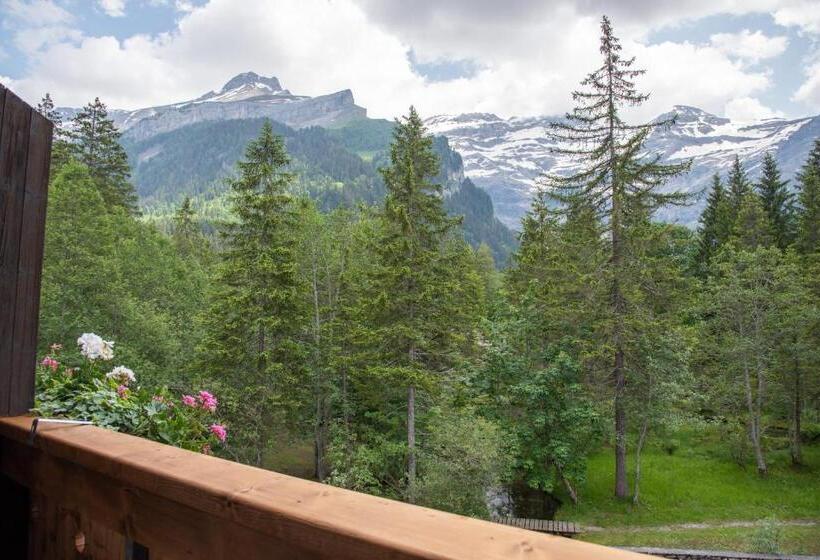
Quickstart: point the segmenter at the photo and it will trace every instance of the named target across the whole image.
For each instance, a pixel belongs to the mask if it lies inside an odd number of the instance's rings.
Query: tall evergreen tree
[[[172,238],[180,254],[184,256],[193,257],[201,260],[209,254],[208,247],[208,241],[202,233],[193,208],[191,198],[187,195],[183,200],[173,218],[173,223]]]
[[[70,154],[70,146],[67,141],[68,136],[63,127],[62,116],[56,109],[53,101],[49,93],[46,93],[37,106],[37,110],[45,117],[49,119],[54,125],[51,155],[51,164],[50,173],[53,178],[59,169],[68,161]]]
[[[732,234],[732,239],[737,246],[751,251],[759,247],[771,246],[775,244],[775,238],[772,226],[761,199],[753,193],[749,193],[742,199],[740,208],[736,218]]]
[[[555,151],[574,157],[584,165],[582,171],[570,176],[547,176],[547,183],[555,200],[568,206],[581,200],[595,209],[608,228],[610,243],[610,259],[607,271],[610,279],[610,307],[612,327],[608,342],[613,350],[612,378],[614,382],[615,450],[616,461],[615,495],[624,498],[629,492],[627,479],[626,456],[627,419],[624,399],[627,380],[626,345],[628,303],[624,285],[627,275],[629,255],[624,251],[628,230],[629,212],[635,208],[650,212],[663,205],[682,202],[685,196],[680,193],[662,193],[658,188],[669,178],[686,170],[689,164],[667,165],[659,163],[660,155],[642,157],[646,139],[652,130],[669,125],[671,121],[654,122],[638,125],[629,125],[619,116],[622,107],[642,104],[649,96],[637,91],[633,80],[644,72],[631,68],[635,60],[622,58],[620,41],[614,36],[609,19],[604,15],[601,24],[601,43],[602,65],[582,81],[583,90],[572,92],[577,105],[564,121],[553,124],[552,135],[563,145]]]
[[[700,220],[697,258],[701,273],[705,273],[708,269],[709,262],[719,249],[721,245],[729,239],[732,229],[732,218],[727,195],[720,178],[717,173],[713,176],[712,187],[706,205],[701,215]]]
[[[787,189],[788,181],[781,179],[781,175],[775,159],[771,152],[767,152],[764,157],[761,177],[757,185],[757,191],[761,199],[764,210],[768,217],[775,243],[781,249],[785,249],[794,241],[795,227],[794,195]]]
[[[735,216],[739,212],[743,201],[746,196],[752,192],[752,185],[748,178],[746,171],[738,156],[736,154],[727,178],[729,199],[732,210]]]
[[[287,190],[295,177],[284,169],[289,162],[282,138],[274,135],[270,122],[265,122],[258,137],[247,145],[244,160],[237,163],[239,176],[229,180],[233,220],[223,225],[221,233],[224,249],[217,269],[211,305],[205,317],[206,337],[202,344],[201,361],[203,370],[210,373],[212,379],[221,379],[234,397],[229,411],[234,427],[235,451],[244,459],[259,464],[282,413],[298,409],[305,383],[300,374],[303,354],[298,338],[303,310],[300,285],[296,269],[296,249],[298,227],[294,202]]]
[[[126,152],[119,142],[120,133],[108,115],[107,107],[96,97],[95,100],[81,109],[73,119],[70,135],[72,156],[85,165],[89,170],[106,203],[111,207],[121,207],[133,213],[137,212],[137,198],[135,190],[129,180],[130,168]]]
[[[62,117],[58,111],[56,111],[53,101],[49,93],[47,92],[38,104],[37,107],[37,111],[52,122],[55,128],[54,132],[56,138],[62,134]]]
[[[815,141],[814,146],[807,159],[797,176],[798,182],[798,190],[797,203],[798,207],[797,230],[797,246],[800,253],[804,255],[811,255],[820,253],[820,138]]]
[[[416,496],[417,455],[416,444],[417,389],[433,385],[436,373],[449,367],[448,355],[453,349],[451,337],[461,329],[451,322],[456,319],[447,303],[454,295],[441,288],[449,279],[442,245],[449,230],[457,224],[457,220],[448,217],[442,203],[442,186],[431,182],[439,173],[438,159],[433,151],[432,136],[427,135],[416,109],[411,107],[408,115],[397,122],[390,154],[390,165],[382,171],[388,194],[384,203],[384,231],[377,247],[378,267],[373,281],[377,291],[373,299],[373,316],[374,334],[382,350],[378,354],[380,376],[388,378],[406,391],[407,499],[413,503]]]

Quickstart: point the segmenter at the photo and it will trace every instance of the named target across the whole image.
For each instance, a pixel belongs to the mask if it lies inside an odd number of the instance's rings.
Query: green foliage
[[[51,150],[51,162],[50,173],[52,178],[60,168],[69,160],[72,147],[68,141],[68,135],[63,127],[62,116],[56,109],[52,98],[47,92],[37,106],[37,111],[52,122],[54,126]]]
[[[426,427],[426,436],[419,453],[421,477],[417,491],[418,504],[437,509],[482,518],[488,517],[487,490],[497,487],[506,476],[510,467],[510,459],[506,435],[497,425],[468,408],[460,409],[449,405],[446,409],[438,408],[431,411]]]
[[[732,214],[728,196],[718,174],[715,174],[706,205],[700,217],[698,249],[698,260],[699,272],[702,276],[706,274],[712,257],[729,238],[732,232],[734,219]]]
[[[230,176],[234,163],[242,156],[242,147],[259,133],[265,119],[243,119],[226,121],[198,123],[143,140],[125,139],[125,145],[134,168],[134,179],[148,215],[166,231],[172,231],[172,216],[185,196],[192,196],[192,205],[206,221],[215,222],[229,215],[229,201],[224,195],[223,178]],[[339,207],[352,208],[359,204],[382,204],[386,190],[378,168],[388,164],[389,147],[394,125],[385,120],[360,119],[335,130],[312,127],[296,130],[279,123],[271,123],[275,133],[283,137],[291,160],[289,167],[296,175],[289,188],[295,195],[311,197],[322,211],[327,211]],[[462,163],[459,155],[452,150],[443,136],[433,141],[433,149],[443,163],[434,181],[446,187],[445,207],[451,215],[464,215],[463,230],[467,241],[476,247],[483,242],[491,246],[498,265],[504,265],[516,243],[514,234],[495,217],[489,195],[467,180],[459,181],[458,176]],[[368,159],[361,157],[366,151]]]
[[[728,187],[728,199],[734,215],[738,214],[743,202],[748,196],[752,194],[752,185],[748,178],[745,170],[738,155],[736,155],[731,168],[727,179]]]
[[[776,241],[772,231],[772,226],[761,199],[753,193],[744,196],[740,203],[736,217],[731,239],[736,246],[752,251],[758,247],[772,246]]]
[[[109,359],[86,357],[79,359],[65,356],[72,367],[60,362],[62,346],[56,343],[37,369],[36,382],[35,414],[50,418],[60,417],[69,419],[90,421],[99,426],[136,435],[189,450],[211,453],[212,448],[219,447],[224,443],[226,430],[215,418],[217,400],[207,393],[201,393],[198,401],[191,395],[179,401],[164,387],[155,392],[139,386],[133,372],[121,366],[115,368],[103,362],[111,362],[113,352]]]
[[[69,339],[84,330],[109,333],[117,340],[120,355],[142,374],[143,383],[155,386],[168,383],[182,389],[191,370],[190,353],[201,333],[191,320],[202,306],[207,279],[202,266],[179,256],[171,242],[152,227],[138,222],[121,208],[107,206],[87,168],[75,162],[69,162],[57,173],[50,185],[47,217],[39,331],[39,348],[43,351],[52,341]]]
[[[297,335],[304,312],[299,296],[302,287],[296,272],[296,240],[298,229],[295,201],[287,190],[294,176],[285,169],[288,159],[282,138],[274,135],[271,124],[264,124],[258,138],[247,145],[245,160],[238,163],[239,177],[230,180],[233,220],[222,225],[221,240],[223,245],[207,312],[203,318],[205,334],[198,348],[201,370],[211,378],[220,380],[236,389],[237,406],[231,409],[229,417],[238,429],[239,446],[235,452],[258,460],[261,452],[269,443],[275,429],[276,407],[294,410],[301,400],[299,394],[305,387],[303,368],[304,351]]]
[[[662,321],[656,321],[655,293],[644,289],[643,278],[655,272],[651,257],[642,245],[649,218],[655,210],[665,205],[684,203],[687,197],[683,192],[671,192],[660,188],[669,178],[687,171],[691,162],[660,164],[660,154],[645,154],[645,142],[652,131],[670,124],[674,119],[634,125],[625,123],[621,116],[622,108],[642,104],[649,97],[636,89],[635,79],[645,71],[631,68],[635,60],[622,57],[620,40],[614,35],[609,19],[605,15],[601,22],[600,51],[603,63],[581,82],[583,90],[572,92],[577,104],[564,120],[551,125],[551,136],[560,143],[555,152],[575,158],[582,168],[571,175],[546,175],[544,198],[537,198],[533,205],[544,206],[545,199],[559,204],[558,210],[566,217],[582,208],[591,213],[608,233],[607,257],[598,274],[604,277],[609,296],[599,310],[606,323],[601,333],[603,343],[611,355],[614,405],[616,472],[615,494],[623,498],[629,494],[626,472],[627,401],[632,377],[648,370],[647,363],[650,357],[639,350],[647,345],[640,339],[642,333],[649,332]],[[534,215],[542,215],[544,211],[537,209]]]
[[[580,383],[580,372],[578,366],[564,353],[559,352],[546,360],[549,365],[521,377],[518,383],[511,388],[514,411],[511,428],[516,433],[520,457],[518,466],[522,471],[524,478],[531,487],[552,493],[563,484],[570,483],[576,485],[584,482],[586,474],[586,457],[596,442],[599,419],[593,405],[589,401]]]
[[[129,181],[130,171],[127,154],[119,142],[120,133],[108,116],[107,108],[98,97],[92,102],[88,104],[74,117],[69,135],[71,141],[69,150],[72,157],[87,167],[91,177],[109,207],[121,207],[132,213],[137,211],[137,198],[135,190]]]
[[[761,176],[757,186],[757,190],[770,225],[775,243],[780,249],[784,250],[793,243],[795,234],[795,221],[794,196],[788,189],[788,181],[782,180],[775,158],[771,152],[767,152],[764,157]]]

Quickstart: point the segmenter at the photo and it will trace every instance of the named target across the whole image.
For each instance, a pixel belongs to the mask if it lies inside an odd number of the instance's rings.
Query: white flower
[[[76,341],[81,348],[81,353],[90,360],[101,359],[107,361],[113,359],[113,341],[105,341],[99,336],[93,333],[85,333]]]
[[[124,366],[116,366],[113,370],[106,374],[107,378],[116,380],[123,385],[127,385],[135,381],[135,376],[134,372],[130,369]]]

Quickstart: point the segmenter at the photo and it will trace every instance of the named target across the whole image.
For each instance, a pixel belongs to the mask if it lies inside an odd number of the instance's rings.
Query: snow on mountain
[[[195,99],[162,106],[145,108],[132,111],[112,110],[109,114],[124,135],[135,140],[142,140],[198,122],[267,117],[295,128],[334,125],[366,116],[366,109],[356,106],[350,89],[315,97],[295,95],[282,87],[278,79],[274,77],[267,78],[252,72],[245,72],[233,77],[222,88],[207,93]],[[78,109],[60,109],[65,120],[72,118]]]
[[[490,113],[470,113],[454,116],[441,114],[425,120],[429,132],[446,136],[454,148],[462,155],[466,174],[490,194],[500,219],[507,225],[517,229],[521,218],[528,209],[531,197],[537,187],[538,178],[546,172],[567,174],[579,169],[571,157],[556,155],[550,151],[556,145],[546,132],[556,117],[514,117],[506,120]],[[803,163],[814,139],[820,136],[820,116],[792,120],[770,119],[753,122],[738,122],[716,116],[694,107],[676,105],[671,112],[659,117],[664,118],[677,114],[676,123],[669,128],[656,130],[647,141],[647,150],[659,153],[668,161],[693,160],[691,172],[672,181],[666,187],[696,193],[707,187],[713,173],[717,172],[725,176],[736,153],[740,157],[753,179],[757,176],[764,152],[774,151],[785,178],[791,178]],[[665,209],[659,212],[658,218],[690,225],[696,224],[705,196],[703,192],[692,206]]]

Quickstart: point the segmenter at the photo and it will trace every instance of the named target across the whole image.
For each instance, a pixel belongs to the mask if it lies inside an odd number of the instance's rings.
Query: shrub
[[[672,456],[680,447],[680,442],[676,439],[666,439],[661,443],[661,447],[666,454]]]
[[[133,371],[124,366],[110,367],[114,356],[113,344],[92,333],[85,333],[77,340],[82,358],[71,366],[60,361],[62,345],[51,345],[51,352],[39,363],[36,379],[35,413],[41,416],[91,421],[98,426],[139,436],[190,450],[209,454],[214,446],[223,445],[227,437],[226,428],[216,419],[217,399],[205,390],[195,395],[184,395],[178,400],[166,387],[155,393],[141,388]]]

